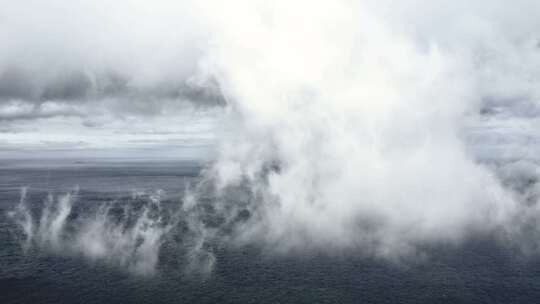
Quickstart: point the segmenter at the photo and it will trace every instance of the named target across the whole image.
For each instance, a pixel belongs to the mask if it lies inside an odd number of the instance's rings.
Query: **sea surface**
[[[393,263],[363,257],[352,252],[332,255],[308,252],[283,255],[270,254],[258,246],[233,247],[217,246],[211,250],[217,261],[210,273],[196,274],[187,271],[178,243],[164,242],[161,246],[155,272],[148,274],[137,273],[113,263],[98,259],[89,259],[78,254],[55,252],[34,246],[25,249],[23,232],[9,214],[21,202],[21,189],[26,188],[26,205],[41,206],[50,194],[55,196],[76,192],[74,206],[97,205],[107,202],[135,203],[159,192],[162,205],[172,208],[180,202],[187,186],[195,182],[204,164],[186,161],[120,161],[116,160],[80,161],[45,161],[11,160],[0,162],[0,303],[280,303],[538,303],[540,299],[540,259],[519,254],[515,250],[488,238],[471,239],[460,245],[440,245],[427,249],[427,255],[416,261]],[[74,208],[83,213],[85,208]]]

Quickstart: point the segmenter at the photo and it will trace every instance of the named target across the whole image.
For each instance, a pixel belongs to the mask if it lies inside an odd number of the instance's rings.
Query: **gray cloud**
[[[197,85],[185,79],[179,79],[175,82],[157,84],[150,87],[141,87],[131,86],[128,77],[112,73],[98,74],[91,74],[80,72],[67,72],[45,82],[40,82],[20,69],[11,68],[0,74],[0,101],[20,100],[37,104],[48,101],[73,103],[114,98],[119,99],[125,99],[135,101],[142,100],[146,102],[168,100],[180,100],[187,101],[199,106],[224,106],[224,101],[220,89],[215,80],[211,80],[201,85]]]

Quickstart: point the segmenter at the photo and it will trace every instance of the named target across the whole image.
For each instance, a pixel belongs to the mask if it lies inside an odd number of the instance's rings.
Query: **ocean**
[[[159,196],[159,208],[174,210],[179,206],[187,188],[196,183],[205,164],[188,161],[121,161],[117,160],[51,161],[36,161],[19,160],[0,162],[0,303],[299,303],[535,303],[540,297],[540,259],[520,253],[515,249],[488,236],[472,238],[458,244],[432,244],[424,249],[422,256],[402,261],[389,261],[358,254],[353,250],[331,254],[319,252],[298,252],[278,254],[261,245],[229,246],[222,244],[206,244],[206,250],[212,254],[212,267],[205,272],[194,271],[186,257],[181,224],[176,224],[159,245],[157,260],[150,260],[151,272],[137,271],[140,260],[134,261],[117,258],[122,252],[101,248],[106,254],[85,255],[72,249],[68,243],[76,239],[61,239],[61,247],[31,245],[25,248],[24,231],[13,217],[13,212],[21,202],[21,193],[26,191],[24,202],[38,218],[47,201],[73,192],[73,208],[66,221],[66,232],[86,212],[96,212],[95,206],[110,204],[131,210],[131,205],[144,205]],[[134,214],[140,218],[142,209],[134,207]]]

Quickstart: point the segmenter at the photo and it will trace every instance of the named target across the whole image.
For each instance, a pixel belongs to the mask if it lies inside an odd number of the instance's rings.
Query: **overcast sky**
[[[124,1],[113,3],[106,1],[7,1],[1,0],[0,8],[0,157],[63,157],[67,156],[164,157],[209,157],[214,140],[216,124],[224,102],[217,83],[198,75],[202,47],[206,42],[204,33],[197,29],[189,7],[180,3],[164,2],[151,6],[142,1]]]
[[[237,79],[216,80],[212,77],[229,70],[237,70],[238,60],[233,54],[216,54],[215,50],[229,47],[221,39],[255,50],[266,48],[275,58],[257,71],[261,79],[249,76],[253,82],[249,89],[264,92],[262,85],[285,83],[304,77],[299,88],[316,94],[321,87],[311,87],[309,82],[322,72],[311,61],[327,60],[329,66],[353,68],[364,54],[363,33],[356,33],[350,27],[370,28],[367,41],[383,40],[386,34],[379,31],[376,24],[380,24],[393,35],[394,43],[382,43],[381,48],[395,48],[398,55],[405,40],[421,53],[432,53],[438,50],[441,58],[453,60],[464,76],[460,78],[474,95],[466,104],[497,102],[522,112],[535,107],[539,89],[534,83],[538,76],[537,46],[539,38],[534,33],[540,26],[538,18],[524,18],[528,11],[540,11],[538,1],[521,0],[510,6],[504,1],[386,1],[344,1],[336,5],[349,7],[354,20],[331,18],[333,11],[318,16],[319,5],[308,5],[303,1],[270,5],[257,1],[253,4],[239,0],[225,5],[206,1],[128,1],[0,0],[0,157],[21,157],[78,155],[155,156],[194,155],[207,157],[224,125],[221,121],[225,102],[222,85],[227,87],[228,97],[240,100],[234,105],[240,113],[253,106],[270,115],[278,103],[276,96],[254,96],[266,102],[243,101]],[[507,138],[535,138],[535,117],[529,116],[522,125],[519,120],[497,120],[498,128],[489,125],[490,134],[483,132],[486,120],[473,120],[465,125],[473,131],[468,138],[473,143],[502,134]],[[326,27],[335,24],[334,40],[319,44],[315,38],[325,35]],[[258,66],[253,58],[263,59],[259,53],[246,56],[252,66]],[[340,43],[344,45],[343,53],[327,49]],[[294,22],[289,22],[287,12],[295,12]],[[228,66],[216,64],[224,55]],[[398,57],[396,61],[406,62],[411,59]],[[426,70],[415,70],[414,74],[423,74]],[[333,52],[343,57],[330,58]],[[520,99],[520,104],[505,101]],[[478,148],[486,154],[485,144]],[[422,67],[432,64],[426,60]],[[346,39],[357,39],[349,44]]]

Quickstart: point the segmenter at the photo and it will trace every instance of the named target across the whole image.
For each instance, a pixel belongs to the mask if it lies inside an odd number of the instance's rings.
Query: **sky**
[[[56,1],[1,1],[0,15],[0,157],[109,157],[208,157],[214,141],[214,131],[221,107],[224,103],[217,83],[209,79],[198,79],[197,70],[201,55],[200,47],[205,39],[194,28],[189,12],[182,3],[164,2],[149,5],[141,1],[126,1],[115,3],[104,1],[82,1],[70,2]]]
[[[533,84],[539,69],[534,49],[539,39],[532,34],[538,25],[534,18],[522,18],[525,11],[535,11],[536,2],[520,0],[511,6],[502,1],[472,3],[441,1],[344,1],[330,9],[337,14],[340,5],[350,7],[353,13],[336,21],[331,13],[326,16],[316,11],[327,4],[309,5],[300,0],[290,4],[250,4],[239,1],[225,5],[216,4],[211,1],[160,1],[150,4],[143,1],[129,0],[112,3],[105,1],[24,1],[1,1],[0,19],[0,157],[23,157],[106,156],[125,157],[202,155],[210,159],[226,125],[222,120],[226,100],[238,97],[222,91],[230,89],[217,63],[216,52],[223,38],[264,48],[276,53],[265,74],[279,75],[281,83],[302,76],[307,81],[322,73],[321,66],[309,64],[309,58],[325,60],[336,67],[355,66],[355,62],[330,57],[352,58],[353,52],[362,53],[362,46],[350,40],[353,34],[362,39],[356,30],[366,26],[381,43],[386,34],[377,31],[386,31],[417,48],[417,52],[438,52],[462,68],[458,73],[467,74],[466,89],[477,95],[467,101],[477,111],[480,103],[493,104],[516,100],[527,109],[536,106],[531,100],[539,93]],[[325,30],[318,23],[335,25],[335,39],[316,41]],[[318,24],[311,28],[287,19],[286,10],[302,21]],[[395,54],[403,52],[402,43],[388,43],[380,47],[395,48]],[[491,134],[478,134],[478,125],[469,139],[490,138]],[[523,128],[515,127],[505,139],[524,133]],[[346,52],[331,50],[325,42],[343,46]],[[498,133],[507,131],[517,123],[505,121],[510,126],[497,128]],[[276,102],[255,103],[266,111]],[[290,37],[279,34],[282,26],[292,31]],[[261,79],[252,88],[264,86],[268,79]],[[259,27],[281,19],[267,30]],[[294,74],[300,66],[306,73]],[[405,63],[408,57],[394,59]],[[263,23],[254,20],[260,16]],[[223,18],[214,12],[222,12]]]

